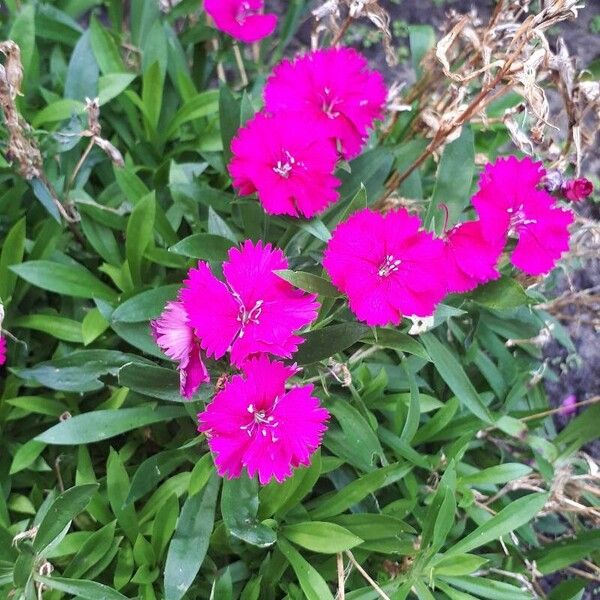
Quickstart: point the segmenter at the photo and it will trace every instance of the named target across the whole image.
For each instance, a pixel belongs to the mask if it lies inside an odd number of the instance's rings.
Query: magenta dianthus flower
[[[338,199],[337,187],[342,183],[333,175],[338,158],[336,147],[319,125],[309,127],[295,116],[268,116],[260,112],[238,132],[232,143],[233,158],[229,166],[234,186],[242,196],[256,192],[267,213],[311,217]]]
[[[294,114],[302,126],[316,128],[339,142],[343,157],[348,160],[358,155],[375,120],[382,117],[387,91],[382,75],[376,71],[370,70],[366,60],[358,51],[347,48],[332,48],[308,53],[292,61],[284,61],[275,68],[265,87],[265,102],[267,111],[274,114],[284,112]]]
[[[350,308],[359,319],[371,325],[399,324],[403,316],[430,316],[446,292],[446,282],[443,269],[444,243],[431,234],[420,229],[421,223],[418,217],[411,216],[403,209],[391,212],[385,215],[366,209],[357,212],[336,228],[325,252],[323,264],[334,285],[348,296]]]
[[[261,484],[267,484],[274,477],[279,483],[292,475],[292,468],[310,464],[311,456],[319,446],[329,417],[328,411],[321,407],[318,399],[312,396],[313,385],[306,385],[286,390],[285,383],[297,370],[293,367],[288,367],[279,362],[271,362],[264,355],[246,362],[243,369],[244,374],[234,376],[222,391],[218,393],[203,413],[199,414],[199,430],[207,435],[209,446],[214,455],[218,473],[231,479],[239,477],[244,467],[250,477],[258,476]]]
[[[0,366],[4,365],[6,363],[7,349],[6,340],[4,337],[0,336]]]
[[[204,9],[213,19],[216,27],[234,38],[246,43],[256,42],[272,34],[277,26],[277,16],[273,14],[262,14],[261,11],[264,5],[264,0],[204,0]]]
[[[160,317],[151,323],[152,332],[155,340],[169,358],[179,362],[178,368],[180,375],[180,392],[183,397],[191,399],[200,386],[210,380],[208,372],[202,360],[199,342],[189,324],[187,314],[182,303],[173,301],[168,303]]]
[[[195,329],[202,347],[209,355],[219,360],[230,349],[232,363],[238,367],[251,355],[263,353],[289,358],[304,340],[294,333],[316,319],[319,305],[315,297],[296,288],[276,275],[274,271],[288,269],[288,263],[282,251],[260,241],[256,244],[248,240],[239,248],[229,250],[229,260],[223,264],[225,283],[215,277],[207,263],[200,262],[197,268],[190,270],[181,295],[191,326]]]
[[[511,257],[512,263],[527,274],[534,276],[545,274],[549,272],[563,253],[568,250],[570,236],[568,228],[574,218],[572,212],[560,209],[552,196],[538,187],[545,174],[542,164],[534,162],[529,158],[519,160],[513,156],[499,159],[494,163],[487,165],[480,179],[479,190],[472,201],[479,215],[484,236],[492,242],[505,240],[507,235],[518,239],[515,249]]]
[[[470,222],[460,223],[447,232],[445,236],[445,254],[444,265],[449,293],[464,293],[472,290],[482,283],[497,279],[500,275],[496,267],[504,246],[504,240],[485,240],[479,220]]]

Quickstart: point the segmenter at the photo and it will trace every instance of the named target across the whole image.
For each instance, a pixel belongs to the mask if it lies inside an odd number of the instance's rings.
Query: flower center
[[[519,230],[520,228],[537,223],[537,219],[527,219],[524,209],[523,203],[516,210],[511,207],[507,209],[507,212],[510,216],[510,232],[513,233]]]
[[[253,10],[249,2],[246,1],[241,3],[237,11],[235,19],[239,25],[244,25],[248,17],[258,14],[259,11]]]
[[[331,97],[331,90],[325,87],[323,100],[322,105],[322,109],[326,116],[330,119],[335,119],[339,117],[341,113],[336,110],[336,105],[341,104],[341,100]]]
[[[378,275],[383,278],[383,277],[387,277],[398,270],[402,262],[400,259],[396,259],[392,254],[387,255],[384,261],[380,266],[378,270]]]
[[[244,328],[250,323],[255,324],[259,324],[259,318],[261,314],[262,310],[263,300],[258,300],[253,307],[249,311],[241,302],[237,319],[241,324],[241,330],[239,335],[240,339],[244,334]]]
[[[270,436],[272,442],[276,443],[279,439],[277,436],[277,428],[279,424],[270,413],[270,410],[257,410],[253,404],[249,404],[247,410],[252,416],[248,424],[241,426],[240,429],[246,431],[249,437],[256,435],[261,435],[264,437]]]
[[[293,170],[294,167],[297,163],[296,159],[292,156],[290,152],[284,149],[283,154],[283,159],[278,160],[276,166],[273,167],[273,171],[284,179],[288,179]]]

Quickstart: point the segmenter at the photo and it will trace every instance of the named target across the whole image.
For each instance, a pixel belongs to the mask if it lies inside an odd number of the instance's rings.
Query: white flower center
[[[236,16],[236,20],[239,25],[244,25],[248,17],[259,14],[257,10],[253,10],[249,2],[246,1],[241,3],[238,9]]]
[[[524,209],[524,205],[522,203],[516,210],[510,206],[507,210],[507,212],[510,216],[510,234],[514,235],[520,228],[537,223],[537,219],[527,219]]]
[[[238,300],[240,306],[237,319],[241,324],[241,330],[238,337],[243,338],[245,327],[249,324],[259,324],[259,318],[262,312],[263,300],[258,300],[253,307],[248,311],[240,300]]]
[[[292,154],[289,151],[285,150],[283,152],[283,159],[278,160],[276,166],[273,167],[273,171],[284,179],[288,179],[293,170],[294,166],[298,164],[296,160]]]
[[[278,441],[277,432],[276,430],[279,424],[270,413],[270,410],[256,410],[256,408],[253,404],[249,404],[247,410],[252,417],[248,424],[241,426],[240,429],[246,432],[250,438],[255,435],[261,435],[264,437],[270,436],[272,442],[274,443]],[[276,398],[274,407],[277,401]]]
[[[378,275],[381,277],[387,277],[398,270],[402,262],[400,259],[396,259],[392,254],[387,255],[384,261],[380,266],[378,270]]]

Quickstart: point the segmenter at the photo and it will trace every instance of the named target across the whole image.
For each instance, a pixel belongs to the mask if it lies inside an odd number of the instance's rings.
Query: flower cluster
[[[499,277],[498,263],[509,238],[516,238],[516,245],[511,256],[512,264],[533,277],[549,272],[569,246],[569,226],[573,220],[573,213],[559,207],[555,199],[539,187],[545,174],[541,164],[527,158],[520,161],[513,156],[487,166],[480,179],[479,190],[471,201],[480,219],[459,224],[438,238],[423,230],[421,220],[402,209],[383,215],[366,208],[359,211],[337,227],[326,249],[323,264],[335,286],[348,296],[349,306],[358,318],[370,325],[399,324],[404,316],[428,317],[447,293],[464,293]]]
[[[359,154],[376,119],[381,117],[387,94],[386,86],[380,73],[369,69],[366,59],[357,51],[347,48],[330,48],[305,54],[292,61],[285,61],[276,67],[265,87],[265,108],[242,128],[232,143],[231,149],[233,157],[229,167],[234,187],[241,196],[256,193],[265,211],[271,214],[311,217],[322,211],[339,198],[337,189],[341,183],[334,175],[339,158],[350,159]]]
[[[264,0],[204,0],[204,8],[206,12],[213,20],[216,27],[236,39],[245,43],[253,43],[271,35],[275,30],[277,23],[277,16],[273,14],[262,14]]]
[[[268,355],[290,359],[304,339],[296,333],[316,318],[319,306],[315,296],[293,287],[275,273],[289,267],[282,250],[248,240],[238,248],[232,248],[222,268],[225,281],[216,278],[208,263],[202,262],[189,271],[177,301],[168,303],[162,314],[151,326],[155,340],[169,358],[178,362],[181,395],[190,400],[202,384],[211,380],[202,355],[218,360],[228,355],[231,365],[242,370],[244,376],[236,375],[215,397],[204,413],[199,415],[200,431],[206,432],[219,474],[238,478],[244,466],[251,477],[258,472],[261,483],[266,483],[274,476],[279,482],[291,474],[291,468],[306,464],[320,443],[328,414],[311,395],[312,386],[297,387],[286,392],[285,383],[297,370],[267,359]]]

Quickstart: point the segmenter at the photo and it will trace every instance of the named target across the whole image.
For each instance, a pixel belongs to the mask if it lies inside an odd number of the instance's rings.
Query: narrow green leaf
[[[267,526],[259,522],[257,517],[259,508],[258,489],[258,482],[254,479],[250,479],[246,474],[239,478],[231,480],[224,480],[221,502],[221,510],[224,523],[232,535],[252,545],[263,548],[270,546],[275,543],[277,537],[275,532]]]
[[[134,208],[128,220],[126,235],[126,255],[129,268],[132,279],[135,285],[139,287],[142,283],[142,263],[145,251],[152,241],[153,235],[155,217],[156,203],[154,193],[151,193],[139,201]]]
[[[369,333],[370,329],[365,325],[350,322],[338,324],[311,331],[304,335],[306,341],[301,345],[295,356],[295,360],[301,365],[305,365],[310,364],[324,360],[336,354],[345,350],[360,340]]]
[[[331,592],[327,584],[316,569],[308,562],[287,542],[283,539],[278,540],[278,546],[280,550],[292,566],[297,578],[304,593],[306,600],[334,600]]]
[[[52,427],[34,439],[47,444],[62,445],[76,445],[93,443],[106,440],[126,432],[156,423],[187,416],[185,409],[177,407],[157,407],[146,406],[116,410],[105,410],[95,411],[75,416]]]
[[[10,267],[13,272],[26,281],[31,284],[51,292],[82,298],[96,298],[106,300],[113,300],[116,292],[96,278],[92,273],[82,266],[77,264],[65,264],[43,260],[31,261]]]
[[[17,276],[10,268],[21,263],[23,258],[25,246],[26,222],[24,218],[20,220],[11,228],[6,236],[2,245],[2,251],[0,254],[0,298],[6,302],[12,295],[16,284]]]
[[[164,579],[165,593],[165,600],[180,600],[184,596],[196,577],[205,558],[214,524],[215,511],[220,480],[215,473],[202,492],[189,497],[184,504],[175,534],[170,544],[166,559]]]
[[[463,538],[446,552],[446,556],[466,553],[485,545],[504,536],[534,519],[544,506],[548,499],[548,494],[540,494],[536,493],[525,496],[514,501],[490,519]]]
[[[93,581],[68,579],[60,577],[47,577],[36,575],[35,577],[36,581],[43,584],[49,588],[69,594],[85,600],[129,600],[124,596],[115,590],[104,585]]]
[[[51,505],[40,524],[33,543],[33,548],[37,554],[41,554],[61,533],[69,524],[73,518],[83,511],[98,488],[98,484],[88,484],[70,488],[58,496]]]
[[[336,298],[341,294],[330,282],[323,278],[313,274],[299,271],[284,270],[274,271],[281,278],[298,288],[308,292],[317,294],[324,297]]]
[[[444,380],[463,405],[472,413],[483,421],[493,425],[494,420],[488,409],[483,402],[460,364],[446,346],[441,343],[435,335],[430,332],[421,336],[424,345],[436,368]]]
[[[334,554],[348,550],[362,543],[363,540],[337,524],[315,521],[292,524],[282,528],[281,533],[290,541],[306,549],[316,552],[327,554]]]

